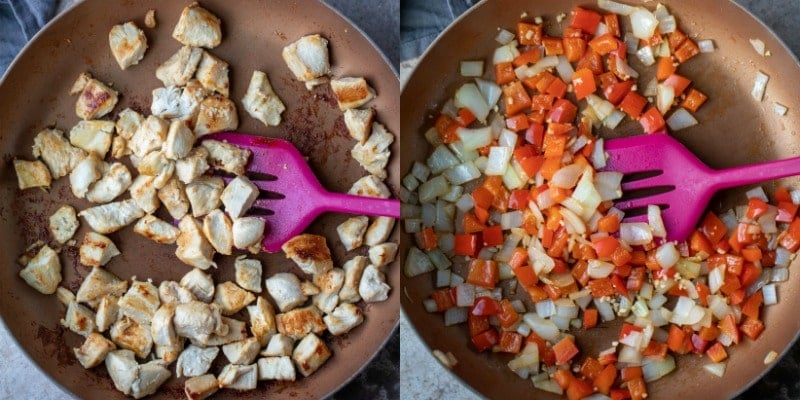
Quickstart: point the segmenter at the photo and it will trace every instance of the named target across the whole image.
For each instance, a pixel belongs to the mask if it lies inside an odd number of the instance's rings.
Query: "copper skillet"
[[[0,241],[3,245],[0,261],[0,315],[14,338],[38,366],[66,391],[85,399],[122,399],[102,366],[87,372],[75,361],[71,348],[81,345],[79,336],[65,330],[57,323],[64,313],[55,296],[43,296],[28,287],[17,275],[16,257],[30,244],[40,239],[48,241],[47,217],[65,201],[81,209],[89,204],[75,200],[62,178],[50,192],[17,190],[11,161],[15,156],[31,158],[32,139],[39,130],[51,124],[67,130],[77,122],[73,99],[67,92],[78,73],[88,70],[123,94],[117,112],[128,106],[144,111],[149,109],[151,89],[161,86],[153,70],[181,46],[170,35],[181,9],[190,2],[172,1],[86,0],[57,18],[21,53],[0,85],[0,150],[4,161],[0,165]],[[329,38],[334,76],[365,76],[378,92],[378,98],[370,104],[378,111],[378,119],[395,132],[399,132],[399,83],[396,73],[372,43],[354,26],[322,2],[284,0],[265,2],[207,0],[200,3],[222,19],[224,40],[213,52],[231,64],[231,96],[238,104],[254,69],[265,70],[288,108],[281,127],[268,129],[240,110],[240,130],[288,139],[296,144],[327,188],[345,192],[355,180],[367,173],[348,155],[352,145],[333,95],[326,87],[310,92],[292,77],[279,55],[282,47],[305,34],[320,33]],[[366,365],[396,328],[399,316],[399,268],[393,265],[386,271],[393,290],[388,301],[365,307],[366,323],[345,337],[326,339],[335,355],[313,377],[290,384],[260,384],[258,390],[242,393],[221,390],[214,398],[248,398],[287,397],[298,399],[318,399],[332,394]],[[121,278],[179,279],[188,269],[175,258],[173,247],[156,245],[125,229],[110,236],[124,253],[107,266]],[[146,10],[157,9],[158,27],[145,30],[151,48],[140,64],[122,72],[110,54],[106,35],[112,25],[134,19],[142,28]],[[324,215],[308,231],[327,236],[337,265],[348,258],[334,231],[345,215]],[[77,263],[77,248],[68,247],[62,252],[63,285],[75,292],[88,269]],[[260,254],[265,274],[297,269],[280,254]],[[172,378],[153,398],[183,399],[182,380]],[[233,280],[232,258],[228,258],[215,273],[215,281]],[[390,188],[398,188],[399,156],[390,165]],[[80,241],[87,229],[83,226],[75,237]]]
[[[709,95],[710,100],[697,115],[701,125],[677,133],[677,137],[710,166],[719,168],[796,155],[800,152],[797,113],[778,118],[772,111],[772,103],[778,101],[793,110],[800,106],[796,93],[800,87],[800,65],[786,47],[761,23],[733,2],[724,0],[704,1],[661,1],[677,16],[681,28],[701,38],[712,38],[719,49],[682,66],[680,72],[694,80],[698,88]],[[432,116],[464,80],[458,73],[458,60],[484,59],[490,64],[497,26],[513,30],[522,13],[526,12],[530,17],[542,15],[549,24],[548,31],[557,34],[560,30],[555,17],[577,5],[596,7],[595,1],[512,1],[483,1],[448,28],[427,51],[403,87],[401,107],[403,137],[401,171],[407,172],[413,161],[426,159],[428,146],[422,134],[432,125]],[[769,350],[785,354],[796,339],[800,324],[795,315],[795,305],[800,299],[800,286],[795,276],[779,288],[780,303],[766,309],[765,322],[768,328],[756,342],[748,341],[733,350],[724,379],[715,378],[700,368],[708,359],[690,356],[679,358],[677,371],[649,386],[652,399],[676,399],[732,398],[741,392],[775,365],[765,366],[762,361]],[[491,398],[555,398],[535,389],[530,381],[521,379],[509,371],[506,365],[510,357],[475,352],[470,346],[466,326],[444,328],[441,315],[424,312],[422,302],[434,288],[430,275],[411,279],[403,278],[403,309],[419,335],[430,348],[453,352],[458,361],[452,372],[479,394]],[[607,346],[619,329],[609,328],[576,333],[581,346],[590,355]],[[771,77],[766,99],[761,103],[754,102],[749,95],[755,73],[759,68]],[[714,201],[713,210],[723,210],[742,203],[744,189],[720,193]],[[641,133],[637,123],[628,122],[613,132],[602,132],[602,136],[611,137]],[[766,59],[758,57],[748,42],[748,38],[761,38],[773,55]],[[402,255],[413,239],[403,240]],[[797,187],[798,179],[782,182]],[[652,73],[639,82],[646,83]]]

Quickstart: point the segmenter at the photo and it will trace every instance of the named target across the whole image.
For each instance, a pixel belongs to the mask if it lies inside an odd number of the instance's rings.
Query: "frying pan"
[[[785,46],[762,24],[733,2],[722,0],[705,1],[676,0],[662,1],[677,18],[681,29],[698,39],[714,39],[716,52],[701,55],[681,66],[679,71],[693,80],[697,88],[709,96],[709,100],[696,115],[700,125],[674,133],[689,149],[715,169],[792,156],[800,152],[797,113],[800,69],[797,61]],[[423,136],[444,103],[465,80],[458,72],[458,61],[483,59],[490,66],[497,26],[513,31],[523,11],[531,17],[542,15],[551,34],[561,34],[555,16],[578,5],[596,8],[596,1],[483,1],[450,26],[427,51],[404,85],[401,97],[402,145],[401,171],[406,174],[414,161],[424,161],[430,150]],[[747,340],[732,349],[724,378],[716,378],[700,368],[708,361],[706,357],[690,356],[678,357],[678,369],[661,380],[648,384],[651,399],[673,399],[732,398],[761,377],[773,364],[765,366],[762,361],[771,350],[784,355],[796,339],[800,322],[795,316],[795,305],[800,299],[800,287],[794,278],[779,287],[779,304],[765,308],[764,317],[767,328],[757,341]],[[403,310],[421,338],[431,348],[453,353],[458,361],[452,372],[478,393],[489,398],[557,398],[535,389],[530,381],[520,379],[505,366],[511,356],[475,352],[470,345],[466,326],[444,327],[441,314],[427,314],[421,303],[435,289],[431,275],[402,279],[404,295],[401,300]],[[584,354],[594,354],[607,347],[618,333],[618,325],[612,324],[607,328],[574,332]],[[719,193],[710,207],[717,212],[744,203],[744,188]],[[755,102],[749,95],[757,69],[771,76],[764,102]],[[602,137],[615,137],[642,133],[637,123],[628,121],[613,131],[600,130]],[[771,57],[761,58],[751,47],[748,38],[761,38],[771,52]],[[772,103],[777,101],[789,107],[789,114],[780,118],[772,110]],[[401,255],[405,255],[412,237],[402,239]],[[780,182],[797,187],[797,178]],[[654,72],[639,79],[642,84],[647,82]],[[768,192],[775,184],[766,184]]]
[[[85,371],[72,355],[72,348],[80,346],[82,338],[62,328],[58,322],[65,311],[54,296],[44,296],[28,287],[17,275],[20,268],[14,261],[27,246],[39,240],[48,241],[47,218],[64,202],[83,210],[90,205],[73,197],[65,178],[55,182],[49,193],[39,190],[18,191],[11,161],[14,157],[31,159],[32,139],[39,130],[54,125],[66,131],[79,121],[74,111],[74,98],[67,93],[78,74],[88,70],[102,81],[111,82],[122,95],[115,113],[127,107],[148,112],[151,90],[162,85],[155,77],[154,69],[181,46],[170,34],[186,2],[174,1],[86,0],[60,16],[35,38],[14,62],[0,86],[0,202],[1,231],[0,314],[9,331],[34,362],[66,391],[84,399],[122,399],[103,367]],[[254,69],[267,71],[274,88],[287,106],[282,125],[268,129],[239,109],[240,131],[283,138],[292,141],[307,158],[324,186],[334,191],[347,191],[354,181],[367,173],[348,154],[354,143],[349,137],[335,99],[327,86],[310,91],[294,79],[280,56],[281,48],[305,34],[320,33],[330,40],[332,76],[365,76],[379,95],[370,105],[377,110],[377,119],[394,132],[399,132],[399,83],[396,73],[369,40],[346,20],[321,2],[282,0],[266,2],[208,1],[201,4],[223,20],[223,43],[211,52],[231,64],[231,96],[239,105]],[[393,288],[388,301],[365,306],[365,323],[344,337],[324,337],[334,356],[311,377],[292,383],[260,383],[258,390],[247,392],[219,391],[215,398],[262,398],[279,396],[300,399],[318,399],[333,393],[368,363],[397,326],[399,315],[399,268],[391,266],[386,270],[389,283]],[[110,236],[123,253],[110,262],[107,269],[125,279],[177,280],[190,269],[174,257],[175,246],[161,246],[136,235],[128,227]],[[106,36],[112,25],[134,19],[141,28],[146,10],[156,8],[157,28],[145,30],[150,47],[141,63],[121,72],[110,53]],[[337,266],[365,249],[346,254],[334,230],[348,216],[328,214],[318,219],[307,231],[327,236]],[[75,292],[89,268],[79,265],[77,247],[66,246],[61,254],[63,280],[61,285]],[[264,277],[278,272],[298,270],[281,253],[257,255],[264,265]],[[153,398],[183,399],[183,380],[171,378]],[[213,274],[216,283],[233,279],[233,257],[225,257]],[[397,193],[399,160],[395,155],[389,167],[389,189]],[[75,237],[79,244],[88,229],[84,222]],[[211,369],[219,373],[220,364]],[[391,149],[397,154],[398,143]]]

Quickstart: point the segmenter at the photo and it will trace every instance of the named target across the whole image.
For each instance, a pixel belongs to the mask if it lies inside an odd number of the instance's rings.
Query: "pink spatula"
[[[751,184],[800,174],[800,156],[786,159],[721,170],[713,170],[704,164],[674,138],[664,133],[655,133],[605,141],[605,150],[608,155],[607,164],[604,170],[621,172],[628,177],[637,174],[651,176],[628,181],[622,180],[623,200],[615,202],[614,206],[626,212],[649,205],[659,205],[662,210],[662,217],[669,240],[684,240],[690,235],[713,194],[722,189]],[[628,221],[646,221],[646,214],[624,219]],[[658,191],[663,193],[647,194]]]
[[[204,136],[201,140],[212,140],[223,141],[252,151],[252,158],[248,164],[246,174],[257,187],[261,190],[261,194],[254,204],[253,209],[262,211],[267,222],[262,247],[266,252],[276,252],[281,250],[282,244],[300,233],[318,216],[324,212],[338,212],[354,214],[400,218],[400,204],[398,200],[357,196],[330,192],[323,188],[299,151],[288,141],[260,136],[237,133],[218,133]]]

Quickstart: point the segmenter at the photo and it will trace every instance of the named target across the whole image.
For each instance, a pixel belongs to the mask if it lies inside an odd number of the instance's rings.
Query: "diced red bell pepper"
[[[471,312],[468,316],[468,325],[470,333],[470,337],[473,337],[491,328],[489,320],[489,316],[483,315],[473,315]]]
[[[495,79],[497,84],[501,86],[513,82],[516,78],[516,74],[514,70],[514,66],[512,62],[503,62],[501,63],[495,64]]]
[[[788,201],[780,201],[778,204],[778,213],[776,217],[776,221],[779,222],[789,223],[793,220],[797,213],[798,209],[798,205],[796,205],[790,200]]]
[[[631,79],[632,80],[628,80],[616,83],[610,85],[604,89],[604,95],[608,101],[616,106],[620,104],[629,93],[630,93],[635,81]]]
[[[675,74],[671,74],[663,83],[664,85],[672,87],[674,90],[674,95],[677,97],[681,95],[691,83],[691,80],[682,76]]]
[[[431,297],[435,302],[437,307],[437,311],[442,312],[447,310],[453,307],[455,307],[456,303],[449,288],[435,291],[431,293]]]
[[[712,362],[716,363],[720,362],[724,360],[728,357],[727,353],[723,345],[718,342],[716,342],[706,351],[706,355],[710,358]]]
[[[764,324],[760,320],[747,317],[744,321],[740,326],[740,331],[745,335],[752,340],[756,340],[758,338],[765,328]]]
[[[500,334],[500,339],[499,343],[496,348],[498,352],[510,353],[515,354],[520,352],[522,345],[524,339],[522,335],[516,332],[506,331],[502,331]]]
[[[594,393],[594,389],[592,385],[593,384],[588,381],[580,378],[576,378],[571,380],[569,385],[566,390],[566,393],[568,400],[579,400],[584,398]]]
[[[602,17],[599,13],[579,7],[575,7],[572,12],[572,20],[569,27],[578,28],[587,33],[594,35],[601,21]]]
[[[528,23],[520,22],[517,25],[517,37],[519,40],[521,45],[531,46],[532,45],[541,45],[541,42],[543,33],[543,29],[541,25],[536,25]]]
[[[596,53],[602,56],[607,54],[619,48],[619,40],[610,33],[607,33],[600,36],[593,38],[588,44],[591,49]]]
[[[514,81],[502,87],[504,98],[505,112],[508,117],[519,113],[527,109],[531,106],[531,99],[524,87],[522,85],[520,81]]]
[[[454,251],[455,255],[468,256],[473,256],[477,255],[478,249],[478,234],[454,234]]]
[[[493,347],[495,345],[499,343],[500,336],[496,329],[489,329],[477,335],[476,335],[471,338],[473,344],[476,348],[478,352],[482,352]]]
[[[791,252],[797,251],[800,246],[800,217],[795,217],[788,228],[783,236],[780,241],[780,245],[785,248]]]
[[[640,117],[639,121],[643,128],[646,133],[653,133],[663,129],[666,123],[662,115],[656,107],[652,106],[646,111]]]
[[[470,284],[487,288],[494,288],[498,281],[499,277],[497,261],[491,260],[485,260],[477,258],[470,262],[468,278],[465,280]]]
[[[593,72],[587,68],[581,68],[576,70],[572,77],[573,89],[578,100],[581,100],[585,98],[596,91],[596,84]]]
[[[503,311],[500,302],[490,297],[485,296],[481,296],[476,298],[474,304],[470,309],[470,314],[477,316],[485,316],[496,315]]]
[[[709,211],[701,222],[700,229],[706,236],[712,244],[719,243],[727,232],[727,228],[718,216],[712,212]]]
[[[641,115],[645,107],[648,103],[647,99],[636,92],[632,91],[629,91],[620,103],[619,106],[620,109],[634,119],[638,119]]]
[[[515,324],[519,319],[519,315],[513,307],[511,303],[508,299],[504,299],[500,301],[501,308],[501,312],[498,314],[498,318],[502,327],[504,328],[508,328]],[[520,344],[521,342],[521,335],[520,337]]]
[[[493,225],[485,228],[482,232],[483,246],[486,247],[492,247],[502,245],[504,241],[502,226],[498,225]]]
[[[577,107],[570,101],[566,99],[560,98],[555,101],[552,108],[547,115],[547,120],[558,123],[570,123],[574,122],[577,114]]]
[[[556,360],[556,365],[563,365],[567,363],[579,353],[579,350],[570,336],[566,336],[553,346],[553,351],[555,352]]]

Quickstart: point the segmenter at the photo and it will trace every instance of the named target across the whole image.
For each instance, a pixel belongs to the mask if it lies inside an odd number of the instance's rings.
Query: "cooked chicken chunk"
[[[382,179],[374,175],[367,175],[356,181],[348,192],[348,194],[352,194],[362,196],[384,198],[388,198],[392,195],[387,186],[383,183]]]
[[[212,363],[219,353],[219,347],[212,347],[204,348],[193,345],[189,345],[178,357],[176,365],[176,376],[179,378],[183,376],[192,377],[200,376],[206,373],[210,368]]]
[[[175,331],[172,320],[175,313],[176,304],[166,304],[160,306],[157,311],[153,314],[151,325],[151,334],[155,350],[156,357],[162,359],[167,363],[171,363],[175,361],[183,349],[183,339],[178,337]]]
[[[156,27],[155,10],[156,9],[149,9],[146,13],[144,19],[144,23],[146,27],[152,29]]]
[[[70,130],[69,139],[71,144],[76,147],[84,150],[88,153],[95,152],[101,160],[105,157],[111,145],[112,138],[115,128],[115,123],[111,121],[95,120],[88,120],[86,121],[80,121]]]
[[[394,261],[398,250],[398,243],[387,242],[370,248],[368,253],[371,264],[378,268],[382,267],[389,264]]]
[[[129,350],[124,349],[113,351],[107,354],[105,361],[105,365],[116,389],[127,395],[131,395],[131,387],[133,383],[138,377],[138,364],[135,359],[135,354]]]
[[[110,328],[115,323],[118,318],[119,307],[118,306],[118,298],[110,295],[102,298],[97,306],[96,317],[96,327],[99,332],[104,332]]]
[[[322,333],[326,328],[323,320],[321,311],[316,307],[312,305],[304,308],[299,308],[283,313],[276,315],[276,320],[278,331],[282,334],[289,336],[296,339],[301,339],[309,333]]]
[[[128,143],[129,147],[134,154],[139,157],[143,157],[152,151],[160,149],[166,139],[169,127],[166,121],[154,115],[149,115],[142,123]]]
[[[95,203],[105,203],[113,200],[125,192],[129,188],[132,183],[132,175],[126,166],[116,161],[105,169],[102,177],[92,185],[86,195],[86,199]]]
[[[386,178],[386,173],[385,169],[391,154],[389,147],[394,140],[394,136],[390,131],[389,133],[382,124],[373,122],[372,133],[364,144],[358,143],[355,145],[351,152],[352,157],[361,164],[362,167],[372,174],[382,179]]]
[[[230,219],[224,212],[219,209],[214,209],[204,217],[203,224],[203,232],[206,238],[218,253],[225,255],[229,255],[232,253],[233,243],[232,223]]]
[[[14,166],[18,181],[18,185],[21,190],[36,187],[49,187],[52,181],[49,169],[47,167],[43,162],[38,160],[32,161],[14,159]]]
[[[307,296],[302,292],[300,280],[297,276],[291,273],[276,273],[265,280],[266,289],[277,305],[280,311],[285,312],[303,304],[307,301]]]
[[[200,269],[194,268],[183,276],[180,281],[180,285],[188,290],[199,300],[206,303],[211,302],[214,296],[215,288],[214,283],[211,277]]]
[[[285,109],[285,105],[274,91],[270,82],[266,74],[260,71],[254,71],[246,93],[242,101],[243,106],[248,113],[254,118],[269,126],[276,126],[280,124],[281,120],[281,114]]]
[[[97,154],[91,153],[75,166],[69,174],[70,187],[74,195],[78,198],[85,198],[90,189],[91,185],[101,178],[103,175],[105,164]]]
[[[61,303],[65,306],[68,306],[70,302],[75,301],[75,295],[68,289],[59,286],[56,291],[56,295],[60,303]]]
[[[32,149],[34,157],[41,158],[49,168],[52,179],[57,179],[70,173],[86,155],[84,151],[71,145],[67,139],[63,137],[63,132],[55,129],[45,129],[36,135]]]
[[[329,82],[338,102],[340,110],[345,111],[349,109],[357,108],[367,103],[375,97],[375,93],[363,77],[343,77],[345,78],[333,79]]]
[[[320,367],[324,364],[331,355],[330,351],[322,340],[314,334],[308,334],[299,342],[293,353],[292,357],[299,370],[304,376],[308,376],[315,372]]]
[[[190,80],[195,73],[203,52],[202,49],[188,46],[184,46],[180,49],[156,69],[156,77],[163,82],[165,87],[174,86],[183,86]]]
[[[314,285],[319,288],[321,293],[331,294],[335,294],[339,292],[343,285],[345,277],[345,271],[340,268],[334,268],[324,273],[313,276]]]
[[[225,185],[223,179],[219,177],[209,176],[200,176],[190,183],[186,185],[186,194],[191,206],[193,217],[200,217],[205,215],[218,208],[221,204],[220,197]]]
[[[252,253],[258,253],[261,248],[261,241],[263,240],[265,228],[265,220],[258,217],[242,217],[233,220],[233,239],[235,248],[246,249]]]
[[[147,47],[147,39],[142,30],[138,28],[134,22],[130,21],[123,24],[113,26],[109,34],[109,44],[113,55],[122,70],[124,70],[133,65],[137,64],[144,56]]]
[[[85,87],[89,84],[92,79],[92,75],[87,72],[82,72],[75,81],[70,89],[69,95],[76,95],[81,93]]]
[[[106,234],[114,232],[130,224],[134,221],[144,216],[144,211],[131,199],[119,201],[93,207],[84,210],[78,213],[78,215],[84,217],[91,228],[98,233]]]
[[[260,344],[257,339],[253,337],[250,337],[243,340],[227,344],[222,347],[222,351],[231,364],[242,365],[252,364],[258,355],[260,348]]]
[[[147,215],[140,219],[134,227],[134,232],[135,232],[157,243],[164,244],[171,244],[175,243],[180,232],[180,230],[171,224],[152,215]]]
[[[129,108],[126,108],[118,114],[116,125],[116,131],[119,136],[127,140],[131,139],[144,121],[144,117],[137,112]]]
[[[162,281],[159,285],[159,297],[162,307],[167,304],[176,305],[182,303],[187,303],[191,301],[196,301],[196,297],[187,289],[181,286],[178,282],[172,281]]]
[[[294,345],[294,339],[288,336],[281,334],[276,334],[271,337],[267,346],[261,353],[261,355],[269,357],[286,356],[291,356]]]
[[[282,52],[282,56],[285,62],[291,71],[299,81],[305,82],[330,74],[330,68],[328,52],[328,40],[317,34],[302,37],[284,48]]]
[[[309,234],[301,234],[291,239],[282,245],[282,249],[285,253],[287,257],[292,259],[304,273],[311,275],[320,274],[326,272],[332,268],[333,264],[330,251],[328,247],[324,236]]]
[[[181,106],[181,95],[182,91],[180,87],[176,86],[168,86],[154,89],[152,92],[151,111],[152,115],[165,119],[172,119],[177,117],[182,113]]]
[[[173,31],[172,36],[184,45],[198,47],[213,48],[217,46],[221,43],[222,36],[220,19],[207,10],[201,7],[195,2],[184,8],[178,22]]]
[[[228,63],[218,58],[207,51],[204,51],[196,73],[196,78],[209,93],[215,92],[227,97],[229,96],[229,68]]]
[[[118,100],[118,93],[101,82],[91,77],[80,90],[79,96],[75,106],[76,115],[84,120],[98,119],[111,112],[116,105]],[[79,78],[79,82],[82,82],[84,78]],[[74,84],[73,88],[77,88]],[[76,84],[80,85],[77,81]]]
[[[102,268],[94,267],[84,279],[76,294],[76,301],[88,304],[94,308],[107,296],[118,298],[124,294],[128,288],[128,282],[122,280],[112,273]]]
[[[228,328],[228,332],[224,335],[214,334],[210,336],[207,340],[203,341],[192,339],[192,343],[204,346],[220,346],[237,341],[243,340],[247,335],[247,330],[246,323],[232,318],[222,317],[223,324]]]
[[[190,204],[186,196],[184,183],[174,176],[161,188],[157,191],[158,198],[165,207],[173,219],[182,219],[188,212]],[[180,163],[179,161],[176,165],[176,174],[180,171],[179,167]]]
[[[156,177],[145,175],[138,175],[129,187],[129,190],[131,197],[144,212],[148,214],[154,213],[160,205],[160,201],[158,197],[158,190],[155,185]],[[136,226],[140,226],[138,222]]]
[[[251,390],[257,387],[258,368],[256,364],[246,365],[237,365],[229,364],[224,367],[217,378],[220,388],[223,388],[239,390]]]
[[[176,161],[175,165],[175,174],[182,183],[187,184],[192,182],[207,171],[209,167],[207,160],[208,152],[204,147],[194,147],[186,157]]]
[[[225,211],[233,218],[239,218],[250,208],[258,196],[259,190],[246,176],[242,175],[237,177],[229,182],[221,194],[221,201],[225,207]]]
[[[268,357],[259,359],[257,363],[258,365],[258,380],[271,380],[294,381],[296,380],[295,368],[290,357],[288,356],[281,356],[279,357]]]
[[[111,239],[103,235],[93,232],[87,232],[80,247],[79,254],[81,264],[88,266],[97,267],[107,264],[109,260],[121,253]]]
[[[254,337],[258,339],[261,346],[266,345],[271,336],[275,334],[277,331],[275,320],[275,312],[273,306],[267,301],[263,297],[259,296],[256,300],[256,304],[247,305],[247,311],[249,315],[251,332]]]
[[[233,282],[228,281],[217,285],[216,288],[213,303],[218,305],[223,315],[227,316],[234,314],[251,303],[255,300],[255,296],[251,293],[241,288]]]
[[[27,264],[24,269],[20,270],[19,275],[31,287],[44,294],[52,294],[56,292],[58,286],[62,279],[61,272],[61,264],[57,253],[46,244]]]
[[[68,305],[64,319],[60,321],[63,326],[80,335],[87,337],[92,332],[96,331],[96,327],[95,322],[96,316],[94,312],[88,308],[74,301]]]
[[[193,133],[184,121],[173,121],[170,125],[166,140],[163,146],[163,150],[166,157],[175,160],[180,159],[188,155],[189,152],[192,148],[195,138]]]
[[[256,259],[247,259],[244,255],[236,258],[234,265],[235,269],[235,279],[237,284],[241,287],[249,291],[256,293],[260,293],[261,291],[262,266],[260,261]]]
[[[197,137],[211,133],[234,130],[238,127],[238,117],[235,103],[226,97],[219,95],[211,95],[203,100],[200,104],[194,131]]]
[[[368,258],[361,256],[357,256],[352,259],[347,261],[343,266],[345,273],[345,277],[343,285],[339,292],[339,298],[341,302],[355,303],[361,300],[359,293],[359,286],[363,272],[368,263]]]
[[[369,221],[368,217],[364,216],[356,216],[348,219],[336,227],[339,238],[346,250],[349,251],[361,246],[363,243],[363,237],[367,229]]]
[[[344,114],[344,121],[350,135],[350,136],[359,141],[359,143],[364,144],[371,133],[372,124],[375,116],[375,110],[371,108],[367,109],[357,109],[353,108],[345,111]]]
[[[73,348],[73,351],[77,359],[85,369],[93,368],[104,361],[108,353],[116,349],[114,343],[107,339],[101,334],[92,331],[86,338],[86,339],[80,348]]]
[[[320,289],[313,283],[309,281],[302,281],[300,287],[301,287],[301,291],[304,295],[309,296],[311,296],[316,295],[320,293]]]
[[[73,237],[79,226],[76,211],[72,206],[65,204],[60,207],[56,212],[49,217],[49,230],[54,239],[59,243],[64,244]]]
[[[194,377],[186,380],[184,384],[184,389],[187,399],[192,400],[202,400],[211,396],[219,390],[218,381],[216,377],[212,374],[207,374],[200,376]]]
[[[374,246],[386,242],[391,234],[395,223],[395,219],[390,217],[385,217],[381,216],[374,219],[373,221],[367,230],[365,237],[365,243],[369,246]]]
[[[131,155],[131,151],[128,147],[128,141],[124,138],[120,136],[114,136],[112,140],[111,147],[111,157],[115,159],[121,159],[126,156]]]
[[[312,304],[326,314],[332,312],[339,302],[339,298],[337,293],[319,293],[314,295],[312,300]]]
[[[213,167],[237,175],[244,175],[251,153],[249,149],[242,148],[223,142],[215,140],[204,140],[201,145],[208,151],[208,157]]]
[[[343,303],[334,309],[330,314],[326,315],[323,319],[329,331],[334,335],[341,335],[348,332],[363,322],[363,312],[356,306],[349,303]]]
[[[176,332],[179,336],[202,342],[206,341],[213,335],[217,334],[224,335],[229,333],[229,327],[222,322],[220,311],[217,305],[213,304],[208,304],[197,301],[192,301],[187,303],[177,304],[173,321],[174,327]]]
[[[138,369],[138,378],[132,383],[130,395],[137,399],[154,394],[162,384],[168,380],[171,375],[166,362],[162,360],[152,360],[150,362],[140,365]]]
[[[134,279],[131,286],[118,302],[120,315],[127,316],[136,322],[143,325],[150,324],[154,314],[158,310],[160,303],[158,288],[148,281],[137,281]]]
[[[391,288],[385,282],[385,275],[378,268],[373,265],[369,265],[364,269],[359,286],[359,294],[364,301],[368,303],[384,301],[388,298],[388,294]]]
[[[213,260],[214,250],[204,236],[199,222],[190,216],[187,215],[182,218],[179,224],[180,231],[176,243],[177,243],[176,256],[184,263],[191,266],[202,269],[207,269],[212,266],[216,268],[216,264]]]

